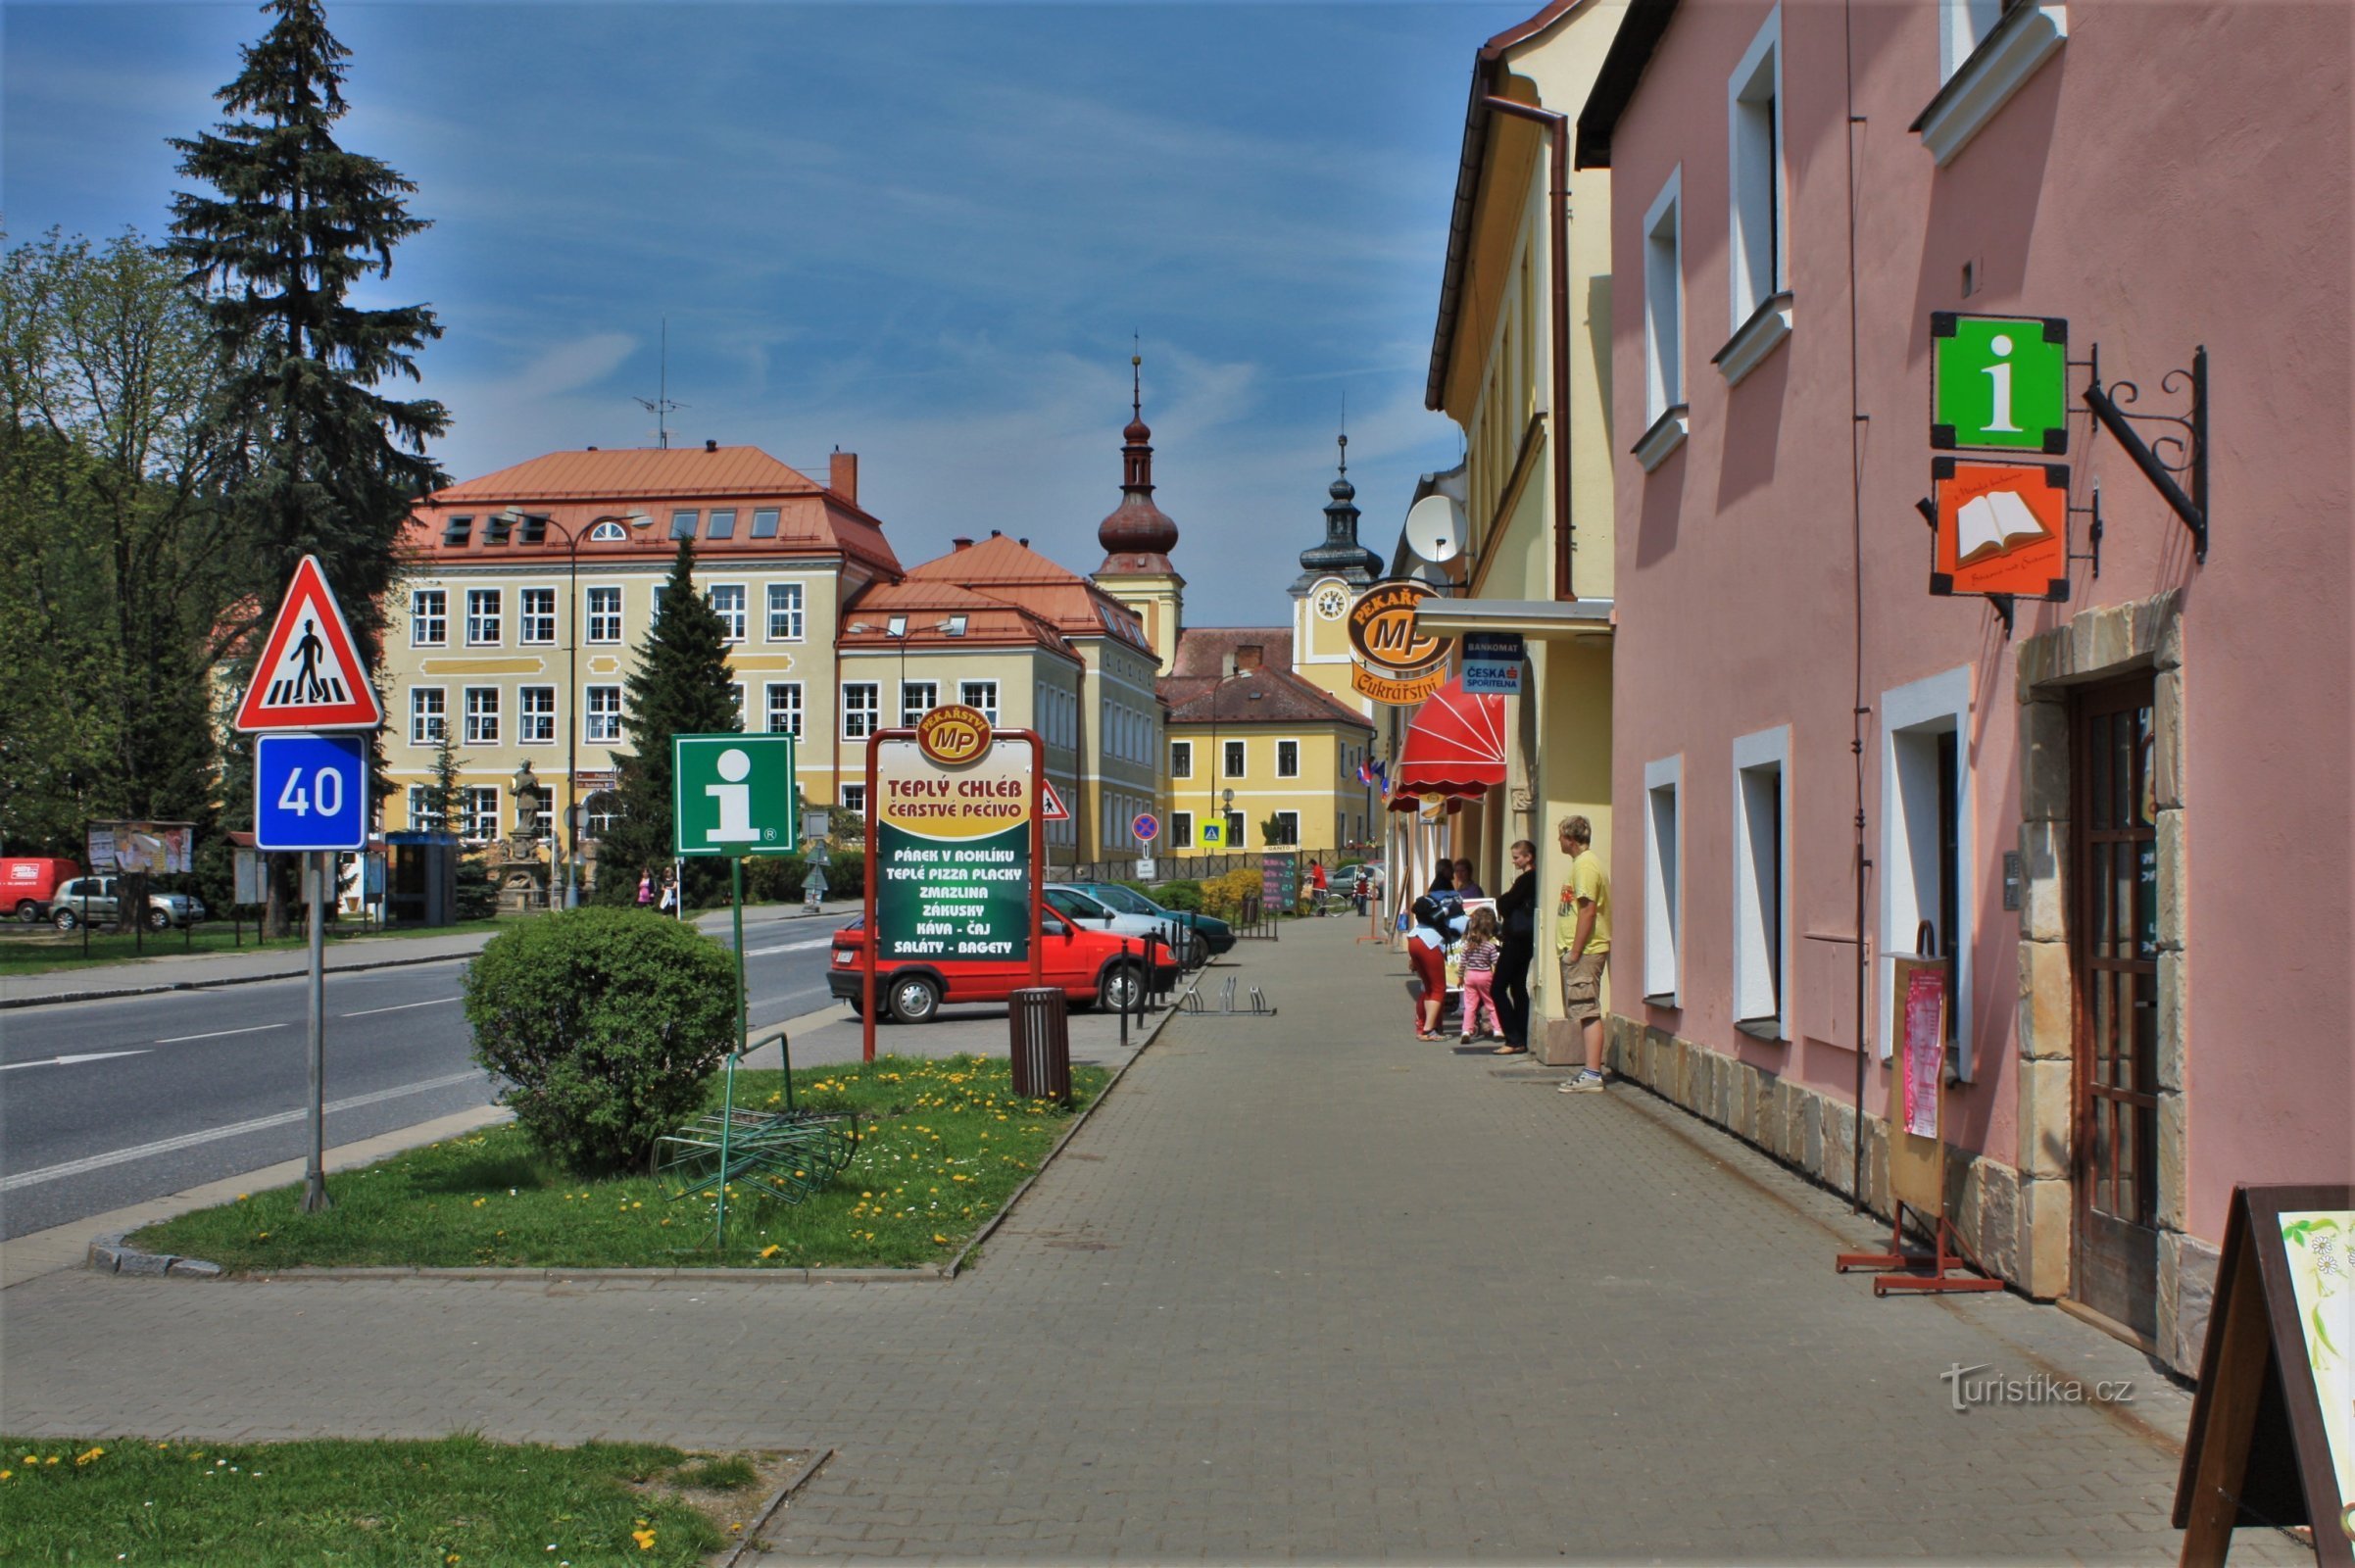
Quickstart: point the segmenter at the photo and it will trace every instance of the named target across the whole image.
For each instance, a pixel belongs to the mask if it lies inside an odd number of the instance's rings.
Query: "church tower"
[[[1302,570],[1289,588],[1294,601],[1295,671],[1327,691],[1346,706],[1370,713],[1372,703],[1353,689],[1346,617],[1348,610],[1366,586],[1383,576],[1384,562],[1356,538],[1361,514],[1354,502],[1354,486],[1347,477],[1347,432],[1339,434],[1339,472],[1328,488],[1324,540],[1300,554]]]
[[[1168,558],[1178,541],[1178,527],[1153,500],[1151,431],[1141,415],[1141,356],[1132,355],[1132,420],[1124,429],[1122,500],[1099,526],[1099,541],[1107,553],[1093,581],[1139,615],[1164,675],[1173,668],[1182,618],[1183,578]]]

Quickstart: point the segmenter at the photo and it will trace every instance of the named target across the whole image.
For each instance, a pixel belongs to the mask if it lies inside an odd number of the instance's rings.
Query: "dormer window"
[[[544,544],[549,518],[546,514],[526,514],[521,521],[517,538],[519,544],[531,546]]]
[[[468,543],[473,518],[470,514],[456,514],[446,518],[443,542],[445,546],[462,548]]]
[[[508,517],[499,514],[485,515],[482,536],[483,546],[505,546],[509,542],[512,520]]]
[[[627,539],[627,530],[621,522],[610,518],[599,523],[587,536],[591,542],[621,542]]]

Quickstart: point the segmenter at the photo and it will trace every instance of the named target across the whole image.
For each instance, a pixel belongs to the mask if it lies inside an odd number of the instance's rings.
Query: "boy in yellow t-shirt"
[[[1591,851],[1592,825],[1585,815],[1571,815],[1558,824],[1559,847],[1570,858],[1569,873],[1556,904],[1558,959],[1566,1015],[1580,1026],[1585,1058],[1583,1070],[1559,1087],[1560,1093],[1597,1093],[1605,1087],[1601,1067],[1604,1034],[1600,999],[1601,983],[1608,959],[1610,931],[1610,898],[1608,877],[1600,859]]]

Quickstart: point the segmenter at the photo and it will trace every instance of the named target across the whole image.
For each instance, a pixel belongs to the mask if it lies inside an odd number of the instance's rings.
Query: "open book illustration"
[[[2051,533],[2014,490],[1994,490],[1964,503],[1956,514],[1956,548],[1958,564],[1966,564],[1986,557],[2007,555],[2024,545],[2049,538]]]

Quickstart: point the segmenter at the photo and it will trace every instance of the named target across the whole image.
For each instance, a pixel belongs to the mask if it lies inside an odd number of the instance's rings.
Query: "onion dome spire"
[[[1124,429],[1122,501],[1099,525],[1099,538],[1107,555],[1102,571],[1120,572],[1166,572],[1174,569],[1166,557],[1178,542],[1177,525],[1153,501],[1151,431],[1141,413],[1141,354],[1132,354],[1132,420]]]
[[[1316,579],[1334,575],[1353,585],[1364,586],[1379,578],[1384,567],[1380,558],[1357,541],[1357,528],[1361,514],[1354,502],[1355,488],[1347,477],[1347,430],[1338,434],[1339,473],[1328,488],[1329,502],[1325,508],[1326,529],[1324,541],[1300,555],[1303,574],[1292,585],[1294,594],[1305,593]]]

